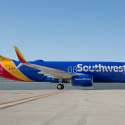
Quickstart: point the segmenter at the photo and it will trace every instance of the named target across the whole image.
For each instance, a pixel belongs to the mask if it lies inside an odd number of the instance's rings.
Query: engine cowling
[[[93,77],[90,75],[76,75],[78,76],[73,76],[72,79],[72,85],[75,86],[92,86],[93,82]]]

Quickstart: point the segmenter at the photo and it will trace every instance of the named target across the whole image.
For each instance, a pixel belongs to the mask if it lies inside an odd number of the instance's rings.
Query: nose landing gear
[[[57,85],[57,89],[60,90],[64,89],[64,85],[61,83],[60,83]]]

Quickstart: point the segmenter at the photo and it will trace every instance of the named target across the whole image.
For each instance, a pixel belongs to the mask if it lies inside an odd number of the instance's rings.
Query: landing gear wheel
[[[62,89],[64,89],[64,85],[62,83],[61,86],[62,84]]]
[[[60,90],[64,89],[64,85],[62,84],[58,84],[57,87],[58,90]]]
[[[62,89],[62,85],[60,84],[58,84],[57,87],[58,90],[61,90]]]

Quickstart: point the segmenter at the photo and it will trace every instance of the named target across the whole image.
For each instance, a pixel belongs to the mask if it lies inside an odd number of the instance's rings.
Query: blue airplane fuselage
[[[125,83],[125,63],[119,62],[53,62],[38,60],[34,61],[28,63],[30,63],[38,65],[47,67],[56,69],[70,73],[77,74],[87,74],[93,76],[93,82],[110,82]],[[19,68],[20,72],[26,76],[30,79],[37,82],[57,82],[58,84],[59,80],[57,79],[49,78],[43,74],[39,74],[37,73],[41,71],[33,68],[32,68],[23,65],[23,66]],[[20,63],[20,62],[12,60],[17,67]],[[64,82],[66,82],[65,79]]]

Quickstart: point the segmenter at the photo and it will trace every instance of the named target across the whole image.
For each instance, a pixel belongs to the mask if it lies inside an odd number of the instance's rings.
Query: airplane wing
[[[43,66],[29,63],[30,62],[27,62],[19,50],[16,46],[14,46],[17,56],[21,63],[21,64],[18,65],[21,65],[17,67],[20,68],[18,67],[22,66],[22,64],[28,66],[42,71],[38,72],[38,74],[44,74],[46,76],[53,78],[61,79],[66,78],[70,78],[76,74],[74,74],[70,73],[56,69]]]

